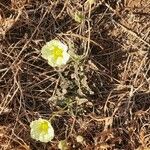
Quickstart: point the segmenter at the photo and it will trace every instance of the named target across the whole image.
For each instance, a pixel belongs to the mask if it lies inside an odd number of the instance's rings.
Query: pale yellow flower
[[[58,40],[50,40],[52,41],[45,43],[47,44],[43,46],[42,49],[41,54],[42,52],[42,57],[48,61],[48,64],[52,66],[53,67],[59,67],[66,64],[69,59],[70,55],[67,52],[68,48],[69,47],[60,41]]]
[[[54,137],[54,130],[50,122],[47,120],[39,118],[40,119],[31,122],[30,127],[31,129],[30,134],[32,138],[38,141],[44,142],[48,142],[52,140]]]
[[[81,135],[79,135],[76,137],[76,141],[79,143],[83,143],[84,139]]]
[[[61,150],[69,150],[69,148],[66,140],[61,140],[60,142],[59,140],[58,148]]]

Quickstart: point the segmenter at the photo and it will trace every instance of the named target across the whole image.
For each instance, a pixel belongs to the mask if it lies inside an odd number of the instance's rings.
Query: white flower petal
[[[57,66],[53,58],[51,57],[49,57],[48,60],[48,64],[53,67],[56,67]]]
[[[66,64],[70,57],[70,56],[67,52],[63,52],[63,64]]]
[[[51,52],[53,48],[52,46],[51,48],[47,45],[49,45],[48,42],[47,44],[43,46],[41,51],[42,55],[42,56],[44,59],[48,59],[48,57]]]
[[[58,66],[61,66],[63,63],[63,58],[61,57],[59,57],[56,62],[57,67]]]

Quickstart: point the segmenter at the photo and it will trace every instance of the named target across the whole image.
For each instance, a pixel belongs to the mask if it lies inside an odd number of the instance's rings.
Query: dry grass
[[[150,8],[150,0],[95,0],[95,3],[90,6],[85,0],[37,0],[1,0],[0,3],[0,149],[5,150],[48,150],[57,149],[58,141],[66,139],[70,149],[81,150],[150,150],[150,25],[150,16],[149,12]],[[40,51],[45,42],[55,38],[62,40],[74,47],[73,50],[76,54],[83,56],[81,61],[76,62],[72,60],[65,66],[58,71],[50,67],[41,57]],[[48,119],[52,117],[52,121],[55,131],[55,137],[52,142],[45,144],[34,141],[30,136],[30,130],[29,125],[31,121],[40,117]],[[74,15],[76,11],[80,11],[85,18],[81,23],[77,23],[74,19]],[[77,143],[76,140],[77,135],[81,135],[85,138],[83,143]]]

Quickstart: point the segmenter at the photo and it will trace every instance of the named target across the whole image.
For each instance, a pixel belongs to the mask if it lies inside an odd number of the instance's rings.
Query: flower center
[[[60,57],[63,57],[63,50],[56,46],[55,46],[53,50],[52,54],[55,60],[56,60]]]
[[[42,122],[39,126],[39,131],[41,132],[45,132],[45,134],[48,130],[48,124],[45,120],[45,122]]]

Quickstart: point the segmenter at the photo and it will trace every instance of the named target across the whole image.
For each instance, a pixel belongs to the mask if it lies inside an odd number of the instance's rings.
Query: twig
[[[145,44],[150,47],[150,43],[149,43],[143,39],[136,33],[124,25],[120,23],[113,19],[113,21],[123,29],[130,34],[134,36]],[[120,17],[122,16],[108,4],[106,2],[105,4],[110,10],[114,12],[114,14],[115,14]]]
[[[150,47],[150,43],[149,43],[143,39],[136,33],[124,25],[118,22],[117,23],[114,19],[114,22],[122,28],[127,32],[134,36],[145,44]]]

